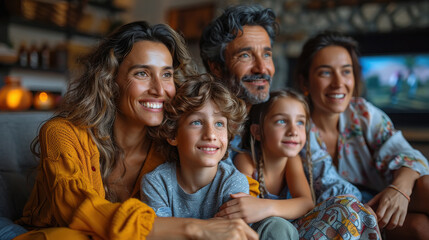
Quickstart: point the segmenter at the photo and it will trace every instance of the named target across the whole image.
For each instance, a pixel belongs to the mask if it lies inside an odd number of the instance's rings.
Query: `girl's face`
[[[176,138],[168,140],[171,145],[177,146],[179,154],[180,162],[181,166],[190,169],[198,169],[206,167],[213,167],[217,165],[225,155],[228,145],[228,141],[227,120],[219,110],[218,106],[210,100],[199,110],[186,115],[180,119]]]
[[[345,48],[338,46],[328,46],[316,53],[311,64],[309,72],[309,84],[308,89],[314,109],[313,110],[312,117],[316,114],[330,114],[343,112],[348,106],[353,94],[355,83],[353,72],[353,66],[351,56]]]
[[[293,157],[299,153],[306,143],[306,113],[303,104],[297,100],[291,97],[281,97],[274,102],[264,119],[263,134],[264,139],[262,143],[265,156],[268,158]]]
[[[172,57],[166,46],[162,43],[149,41],[141,41],[135,43],[130,53],[126,56],[121,64],[120,64],[116,81],[120,88],[120,96],[118,102],[118,115],[129,124],[136,124],[144,126],[156,126],[160,124],[163,118],[163,102],[174,96],[176,91],[173,76],[174,71]]]

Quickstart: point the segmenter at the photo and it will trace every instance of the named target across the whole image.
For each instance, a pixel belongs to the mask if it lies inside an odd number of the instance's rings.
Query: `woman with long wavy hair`
[[[152,140],[147,134],[148,127],[157,127],[163,119],[163,103],[175,95],[176,88],[185,77],[196,73],[182,37],[166,25],[161,24],[150,26],[144,22],[135,22],[124,25],[102,41],[85,62],[85,70],[80,78],[71,83],[60,108],[54,116],[42,126],[39,135],[33,142],[32,147],[33,151],[40,159],[36,181],[30,197],[24,209],[23,216],[17,223],[31,230],[16,239],[101,239],[151,239],[156,238],[187,239],[225,239],[234,236],[238,239],[257,239],[256,234],[242,221],[218,219],[206,220],[167,218],[156,218],[154,211],[149,207],[135,198],[139,196],[140,180],[143,175],[152,170],[163,161],[152,146]]]

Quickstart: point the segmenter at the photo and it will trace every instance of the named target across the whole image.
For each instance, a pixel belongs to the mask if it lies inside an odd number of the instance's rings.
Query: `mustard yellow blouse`
[[[85,233],[95,239],[145,239],[151,230],[156,215],[150,207],[138,200],[140,188],[140,180],[135,186],[131,198],[121,203],[113,203],[106,200],[100,172],[99,157],[99,152],[95,144],[85,128],[77,127],[67,120],[60,118],[55,118],[43,125],[40,131],[39,136],[41,151],[41,158],[35,184],[29,199],[24,208],[23,217],[16,222],[30,229],[38,229],[38,232],[42,231],[45,239],[49,239],[48,234],[52,231],[52,227],[66,227],[65,232],[72,230],[78,230],[79,234]],[[152,148],[142,169],[139,179],[145,174],[151,171],[164,162],[161,156]],[[248,177],[251,194],[255,197],[258,193],[258,182]],[[28,239],[35,237],[34,233],[29,232],[18,239]],[[54,231],[57,235],[59,231]]]

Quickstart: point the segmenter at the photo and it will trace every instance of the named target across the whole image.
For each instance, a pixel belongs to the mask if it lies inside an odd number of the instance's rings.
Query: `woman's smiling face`
[[[309,71],[309,84],[308,89],[314,109],[312,115],[319,113],[328,114],[338,114],[345,111],[353,95],[355,85],[355,81],[353,71],[353,65],[351,57],[348,51],[344,48],[340,46],[329,46],[322,49],[316,53],[312,61]]]
[[[176,92],[173,75],[174,73],[173,62],[171,54],[165,45],[161,43],[144,40],[135,43],[130,53],[126,56],[121,64],[120,64],[116,81],[120,89],[120,96],[118,102],[118,114],[127,122],[131,124],[140,124],[146,126],[156,126],[160,124],[163,118],[163,105],[165,101],[173,97]]]

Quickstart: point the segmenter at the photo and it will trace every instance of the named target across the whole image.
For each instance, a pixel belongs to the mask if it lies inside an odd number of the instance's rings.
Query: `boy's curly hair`
[[[239,99],[230,92],[228,88],[221,83],[217,81],[209,74],[202,74],[196,76],[188,77],[178,90],[176,94],[164,107],[164,117],[163,121],[159,127],[152,129],[148,132],[153,138],[158,150],[163,154],[167,161],[179,161],[179,155],[176,147],[169,144],[166,139],[172,139],[176,137],[179,126],[180,119],[181,119],[196,111],[200,110],[210,99],[218,107],[221,113],[227,120],[228,142],[232,140],[234,136],[240,133],[243,128],[243,124],[246,119],[246,106],[243,100]],[[228,157],[228,150],[222,159],[223,160]]]

